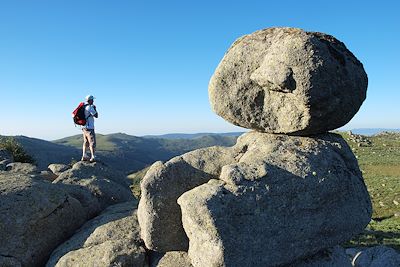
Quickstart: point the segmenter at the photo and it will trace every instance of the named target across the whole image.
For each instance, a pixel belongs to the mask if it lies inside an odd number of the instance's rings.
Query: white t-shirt
[[[94,117],[93,117],[97,112],[94,107],[94,105],[91,105],[87,104],[85,108],[85,116],[87,121],[84,127],[84,128],[89,129],[94,129]]]

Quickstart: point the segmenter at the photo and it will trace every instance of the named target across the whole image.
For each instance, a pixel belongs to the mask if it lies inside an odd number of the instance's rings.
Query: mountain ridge
[[[219,146],[232,146],[236,141],[236,136],[205,135],[200,137],[189,139],[146,138],[119,133],[105,135],[101,134],[96,134],[97,144],[97,155],[102,162],[126,173],[131,173],[139,170],[159,160],[165,161],[171,158],[199,148],[218,145]],[[48,141],[40,139],[23,136],[13,136],[13,138],[23,146],[27,153],[33,156],[39,168],[45,170],[50,163],[59,163],[68,164],[80,160],[83,140],[81,135],[74,135],[53,141]]]
[[[230,133],[197,133],[193,134],[175,133],[163,135],[139,136],[135,136],[123,133],[103,134],[97,133],[97,152],[99,159],[105,163],[113,166],[127,173],[132,173],[142,169],[158,160],[165,161],[171,158],[199,148],[207,147],[216,145],[221,146],[231,146],[235,144],[237,137],[244,132],[232,132]],[[58,163],[69,164],[75,161],[79,161],[81,157],[82,135],[80,134],[50,141],[19,135],[14,137],[24,148],[28,154],[33,155],[40,169],[46,169],[49,164],[54,163]],[[355,128],[352,133],[360,133]],[[374,133],[379,132],[380,127]],[[389,129],[382,129],[384,131]]]

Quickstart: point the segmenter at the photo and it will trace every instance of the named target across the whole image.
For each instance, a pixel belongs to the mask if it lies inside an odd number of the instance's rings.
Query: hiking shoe
[[[92,162],[96,162],[96,158],[94,157],[92,157],[92,159],[91,157],[89,161],[92,163]]]

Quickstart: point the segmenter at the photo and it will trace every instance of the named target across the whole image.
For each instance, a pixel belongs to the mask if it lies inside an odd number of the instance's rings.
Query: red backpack
[[[85,109],[86,105],[84,102],[81,102],[78,106],[72,113],[73,120],[75,124],[80,125],[86,125]]]

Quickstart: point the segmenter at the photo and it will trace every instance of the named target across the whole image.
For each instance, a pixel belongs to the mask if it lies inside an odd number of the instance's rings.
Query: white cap
[[[95,99],[96,98],[92,95],[88,95],[85,97],[86,101],[87,101]]]

